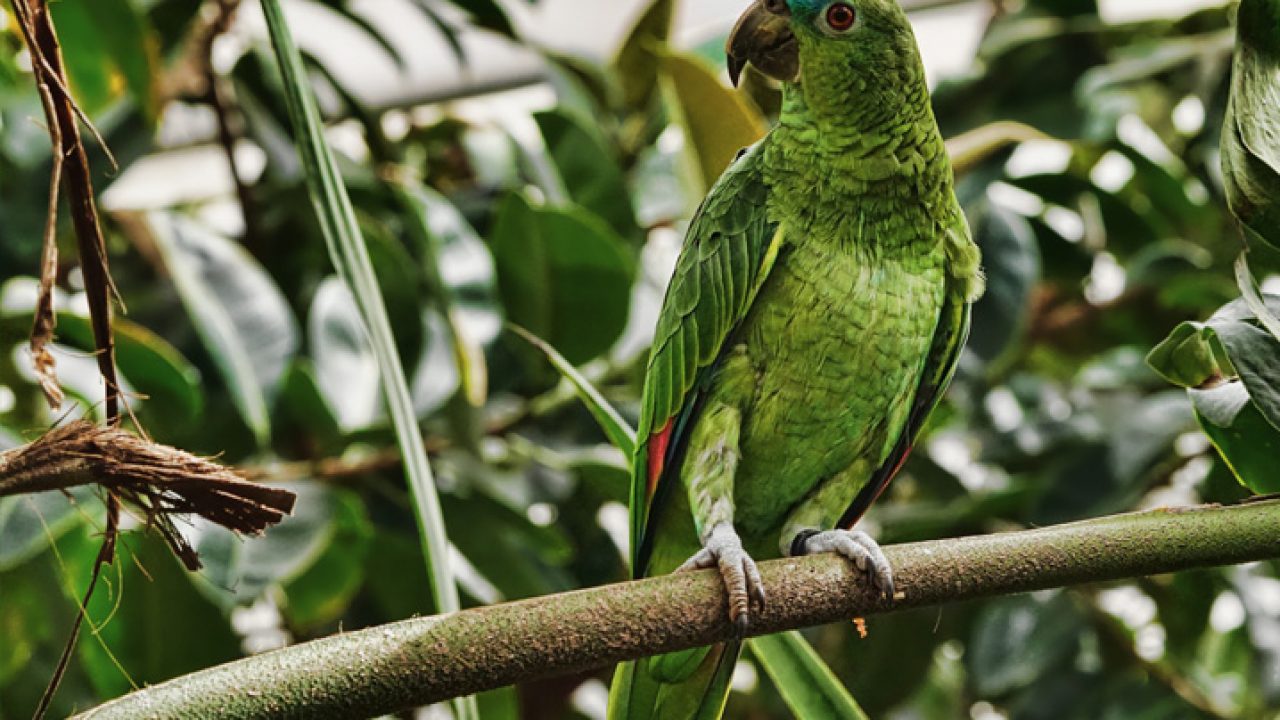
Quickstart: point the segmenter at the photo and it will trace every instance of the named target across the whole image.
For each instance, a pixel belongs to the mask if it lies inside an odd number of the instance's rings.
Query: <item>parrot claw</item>
[[[675,571],[682,572],[704,569],[717,568],[723,580],[728,596],[729,615],[740,636],[744,636],[749,626],[751,609],[763,609],[766,599],[762,578],[755,562],[743,549],[740,538],[730,523],[722,523],[714,526],[704,541],[704,547]]]
[[[869,575],[876,589],[892,600],[895,596],[895,588],[891,566],[878,544],[865,532],[850,530],[831,530],[810,534],[802,540],[799,554],[837,553],[851,560],[859,570]]]

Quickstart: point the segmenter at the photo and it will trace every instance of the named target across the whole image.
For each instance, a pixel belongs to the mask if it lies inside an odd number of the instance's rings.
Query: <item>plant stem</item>
[[[219,666],[135,692],[78,717],[99,719],[144,717],[239,718],[284,717],[369,717],[501,686],[601,667],[614,662],[713,643],[730,637],[721,584],[713,570],[654,578],[401,622],[334,636]],[[760,564],[770,604],[753,621],[751,634],[765,634],[874,614],[1012,593],[1280,557],[1280,500],[1268,499],[1233,506],[1154,510],[1034,530],[899,545],[886,548],[900,592],[894,601],[878,597],[848,563],[832,555],[770,561]]]

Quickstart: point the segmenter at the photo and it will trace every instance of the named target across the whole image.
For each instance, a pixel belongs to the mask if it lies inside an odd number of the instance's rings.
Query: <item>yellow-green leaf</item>
[[[656,49],[669,38],[674,10],[674,0],[654,0],[640,17],[620,49],[614,61],[614,69],[620,81],[625,108],[635,111],[647,107],[657,86],[658,78],[658,67]]]
[[[739,151],[761,139],[767,131],[766,123],[756,110],[739,94],[726,87],[701,60],[687,55],[668,53],[660,57],[664,81],[672,99],[673,115],[685,132],[686,148],[694,158],[701,189],[704,193],[733,160]]]

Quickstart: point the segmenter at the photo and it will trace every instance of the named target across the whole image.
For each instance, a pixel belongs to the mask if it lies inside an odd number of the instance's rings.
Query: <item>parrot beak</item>
[[[785,0],[755,0],[746,13],[739,18],[727,41],[728,68],[731,80],[736,88],[743,68],[749,63],[766,75],[783,82],[797,82],[800,71],[799,52],[796,40],[790,28],[790,12]]]

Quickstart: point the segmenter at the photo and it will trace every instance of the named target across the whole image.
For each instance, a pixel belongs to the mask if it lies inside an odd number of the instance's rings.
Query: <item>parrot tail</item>
[[[720,720],[730,689],[731,677],[741,651],[741,640],[732,640],[725,643],[619,664],[612,680],[607,720]]]

